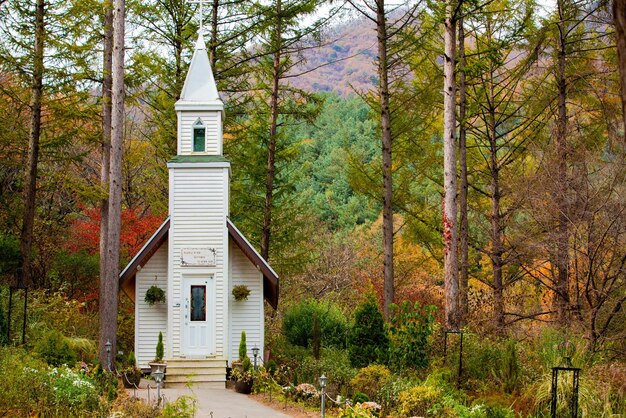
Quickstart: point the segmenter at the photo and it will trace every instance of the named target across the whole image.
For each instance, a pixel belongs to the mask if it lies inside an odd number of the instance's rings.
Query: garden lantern
[[[257,358],[259,354],[259,350],[261,350],[255,345],[252,349],[254,360],[254,370],[256,373],[257,369]]]
[[[161,384],[164,376],[164,372],[161,370],[160,366],[157,366],[157,370],[153,373],[152,374],[157,384],[157,405],[160,404],[160,400],[161,400],[160,394]]]
[[[107,343],[105,344],[107,356],[107,368],[110,373],[111,371],[111,352],[112,344],[109,339],[108,341],[107,339]]]
[[[551,418],[557,418],[558,396],[558,380],[559,372],[570,373],[572,374],[572,393],[569,403],[571,415],[572,418],[578,418],[578,402],[579,378],[580,368],[573,367],[571,359],[572,359],[575,349],[574,345],[569,341],[567,341],[561,345],[561,350],[563,354],[563,365],[554,367],[552,369],[551,402]]]
[[[319,383],[321,388],[321,417],[324,418],[325,416],[325,389],[327,381],[327,377],[323,374],[322,374],[319,379]]]

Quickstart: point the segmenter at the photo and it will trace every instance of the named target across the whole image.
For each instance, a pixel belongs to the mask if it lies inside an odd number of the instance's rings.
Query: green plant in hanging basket
[[[236,301],[238,301],[247,300],[247,299],[251,292],[250,292],[249,288],[245,285],[235,285],[232,290],[232,294],[234,297]]]
[[[165,291],[157,286],[153,284],[146,292],[144,300],[147,304],[151,306],[157,303],[161,303],[165,302],[166,298]]]

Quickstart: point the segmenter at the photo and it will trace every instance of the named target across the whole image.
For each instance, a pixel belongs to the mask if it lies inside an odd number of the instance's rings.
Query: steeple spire
[[[182,91],[179,103],[190,102],[198,103],[217,102],[222,103],[219,96],[211,67],[204,40],[201,34],[199,34],[196,43],[194,52]]]

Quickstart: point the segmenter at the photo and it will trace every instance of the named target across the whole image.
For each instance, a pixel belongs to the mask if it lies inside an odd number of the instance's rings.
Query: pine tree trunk
[[[269,260],[269,256],[271,233],[272,211],[273,196],[275,173],[275,159],[277,135],[278,103],[279,96],[280,64],[282,48],[281,42],[282,36],[282,26],[281,22],[282,4],[281,0],[278,0],[276,4],[277,22],[274,35],[273,71],[272,88],[270,102],[270,128],[268,146],[267,168],[266,181],[266,190],[263,217],[262,235],[261,244],[261,254],[264,259]]]
[[[565,21],[563,1],[559,0],[558,5],[559,20],[558,24],[559,38],[556,77],[558,94],[557,103],[558,108],[555,139],[557,163],[557,182],[555,191],[557,216],[556,247],[556,262],[557,274],[555,286],[556,292],[552,307],[556,311],[558,323],[563,326],[567,324],[567,310],[569,303],[568,268],[569,264],[568,249],[568,239],[569,235],[568,220],[567,196],[569,189],[569,184],[567,176],[567,110],[566,105],[567,93],[566,70],[566,33],[567,29]]]
[[[491,210],[490,217],[491,221],[490,238],[492,246],[490,256],[492,266],[493,282],[493,297],[494,295],[493,317],[496,334],[503,335],[505,330],[504,301],[503,262],[504,244],[503,246],[502,225],[503,222],[500,203],[501,203],[500,170],[497,157],[498,149],[497,145],[496,118],[495,109],[491,108],[489,116],[489,125],[490,159],[489,167],[491,176],[491,183],[490,187],[491,195]],[[490,90],[491,99],[494,100],[493,83],[493,73],[491,73]]]
[[[613,19],[616,35],[616,40],[618,56],[620,77],[621,91],[622,113],[625,132],[626,130],[626,0],[613,0]]]
[[[44,0],[37,0],[35,11],[35,41],[33,59],[33,71],[30,108],[31,112],[31,123],[27,159],[24,175],[24,210],[21,237],[21,264],[24,283],[30,285],[35,283],[32,270],[32,247],[36,202],[36,186],[41,128],[41,106],[43,86],[44,60],[44,39],[45,35],[44,18]]]
[[[458,254],[457,205],[456,198],[457,194],[456,147],[456,91],[455,70],[456,48],[456,24],[453,18],[453,13],[456,4],[453,0],[449,0],[446,6],[446,15],[444,23],[444,46],[445,50],[444,63],[444,168],[444,191],[442,212],[444,241],[445,322],[448,329],[459,329],[459,318],[458,299],[459,295],[458,272]]]
[[[109,181],[111,136],[111,116],[112,108],[111,99],[112,77],[113,25],[113,7],[111,0],[107,0],[104,4],[106,9],[104,19],[104,35],[103,74],[102,97],[102,126],[103,132],[101,150],[101,188],[103,193],[106,193],[106,197],[103,197],[100,204],[100,212],[101,216],[100,225],[100,276],[101,280],[105,279],[107,270],[106,265],[107,254],[108,224],[108,209],[109,201],[108,197]]]
[[[125,4],[124,0],[114,0],[113,23],[113,35],[114,33],[112,64],[112,114],[111,137],[111,153],[109,183],[109,223],[107,257],[107,271],[105,279],[101,281],[100,298],[100,323],[99,358],[102,364],[107,364],[107,355],[105,347],[107,341],[112,344],[111,351],[113,360],[116,352],[117,314],[118,307],[120,234],[121,224],[121,190],[124,123],[124,32]]]
[[[469,266],[468,253],[469,247],[468,212],[468,187],[467,164],[467,151],[466,136],[467,130],[465,122],[467,101],[466,92],[465,57],[465,35],[464,31],[463,18],[460,18],[458,23],[459,65],[458,71],[459,77],[459,167],[460,177],[459,212],[459,231],[460,237],[459,262],[460,266],[459,273],[459,297],[460,325],[467,325],[468,307],[468,292]]]
[[[218,27],[218,20],[219,0],[213,0],[212,7],[211,32],[210,44],[209,49],[209,57],[210,63],[214,73],[215,73],[215,67],[217,47]]]
[[[389,321],[390,307],[394,300],[394,254],[393,243],[394,239],[393,208],[392,151],[391,116],[390,114],[388,74],[387,45],[387,25],[384,7],[384,0],[377,0],[377,19],[378,68],[379,84],[379,95],[382,133],[382,163],[383,185],[383,251],[384,273],[384,316]]]

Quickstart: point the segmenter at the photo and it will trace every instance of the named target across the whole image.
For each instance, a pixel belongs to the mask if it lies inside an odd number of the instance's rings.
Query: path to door
[[[199,410],[195,417],[220,418],[288,418],[289,416],[279,411],[275,410],[252,399],[246,395],[239,394],[229,389],[204,389],[191,387],[182,389],[168,388],[162,389],[161,395],[166,402],[172,402],[184,395],[194,396],[198,403]],[[137,391],[129,390],[129,394],[147,400],[149,395],[152,401],[156,398],[156,390],[138,389]]]

